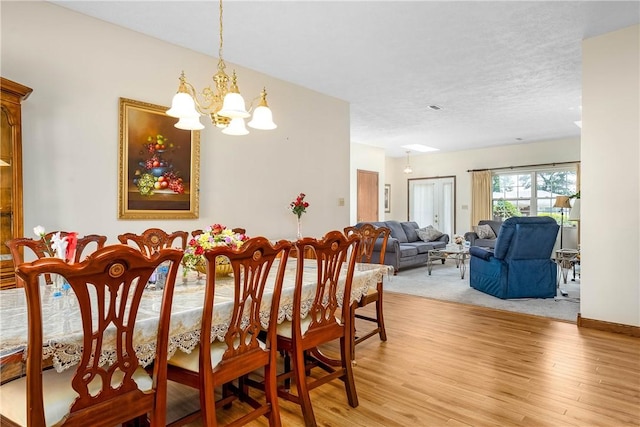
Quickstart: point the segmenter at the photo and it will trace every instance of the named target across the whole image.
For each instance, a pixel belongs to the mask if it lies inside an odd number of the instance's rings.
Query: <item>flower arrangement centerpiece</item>
[[[47,235],[45,228],[39,225],[33,228],[34,234],[42,240],[45,254],[51,257],[59,258],[68,263],[74,262],[77,243],[77,232],[67,232],[65,236],[61,236],[61,232],[57,232],[52,235]],[[53,296],[58,297],[62,295],[62,291],[70,290],[70,286],[61,275],[53,275]],[[51,279],[47,278],[48,284]]]
[[[228,246],[234,248],[240,248],[249,237],[241,233],[237,233],[223,225],[219,224],[215,224],[206,228],[202,234],[196,236],[189,241],[184,253],[182,262],[183,266],[183,270],[185,274],[189,271],[196,270],[203,273],[206,272],[206,263],[204,255],[205,251],[218,246]],[[216,258],[216,274],[227,274],[231,272],[229,260],[223,257]]]
[[[301,228],[301,218],[302,214],[306,212],[306,208],[309,208],[309,203],[303,200],[306,196],[304,193],[300,193],[290,204],[290,209],[297,217],[297,235],[298,239],[302,238]]]
[[[463,245],[465,241],[465,240],[464,236],[458,235],[454,235],[454,240],[453,238],[454,243],[460,246],[464,246]]]
[[[39,225],[33,228],[34,234],[41,239],[45,247],[45,251],[48,256],[62,259],[68,262],[74,262],[77,240],[77,233],[73,232],[67,233],[67,236],[62,237],[60,232],[55,233],[48,239],[45,228]]]

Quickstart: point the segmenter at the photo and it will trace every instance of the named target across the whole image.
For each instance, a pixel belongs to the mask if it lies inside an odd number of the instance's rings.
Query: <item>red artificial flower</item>
[[[300,218],[302,214],[306,212],[306,208],[309,207],[309,203],[304,201],[304,198],[307,196],[303,193],[300,193],[293,202],[290,203],[290,210]]]

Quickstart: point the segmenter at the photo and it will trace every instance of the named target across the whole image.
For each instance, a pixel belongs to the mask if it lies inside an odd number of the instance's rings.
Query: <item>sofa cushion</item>
[[[386,225],[390,230],[390,235],[398,240],[399,243],[407,243],[408,239],[402,226],[400,222],[396,221],[386,221]]]
[[[444,234],[430,225],[426,227],[421,229],[417,229],[417,234],[419,238],[425,242],[428,242],[436,240]]]
[[[405,246],[411,246],[416,248],[418,253],[420,254],[427,253],[429,250],[434,249],[434,245],[431,243],[424,242],[420,240],[416,242],[410,242],[402,245]]]
[[[410,242],[416,242],[420,240],[416,232],[419,227],[419,225],[415,222],[410,221],[412,222],[402,222],[401,225],[407,237],[407,241]]]
[[[418,249],[414,246],[406,244],[401,244],[400,247],[400,258],[410,257],[415,256],[418,254]]]
[[[473,228],[475,233],[478,235],[478,238],[483,239],[495,239],[496,235],[494,231],[491,226],[487,224],[483,224],[483,225],[474,226]]]

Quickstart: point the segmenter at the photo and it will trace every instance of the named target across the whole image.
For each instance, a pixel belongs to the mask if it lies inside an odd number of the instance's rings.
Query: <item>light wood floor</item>
[[[355,372],[359,403],[357,408],[349,407],[341,381],[330,383],[312,391],[312,401],[319,426],[553,426],[640,426],[640,340],[624,335],[579,328],[572,323],[466,305],[438,301],[400,294],[386,293],[385,307],[388,341],[383,343],[374,337],[357,346]],[[190,390],[172,385],[170,392],[170,418],[181,410],[198,405],[197,396]],[[280,400],[283,426],[303,426],[298,406]],[[225,422],[239,413],[235,402],[232,409],[219,411],[219,422]],[[262,418],[255,426],[269,425]]]

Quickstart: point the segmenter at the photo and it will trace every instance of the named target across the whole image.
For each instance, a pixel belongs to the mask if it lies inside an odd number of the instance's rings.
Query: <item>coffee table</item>
[[[464,279],[466,268],[465,260],[469,258],[469,248],[467,247],[455,245],[449,245],[444,248],[434,249],[428,251],[427,267],[429,276],[431,274],[434,261],[440,260],[443,262],[448,259],[454,259],[457,267],[460,271],[461,279]]]

